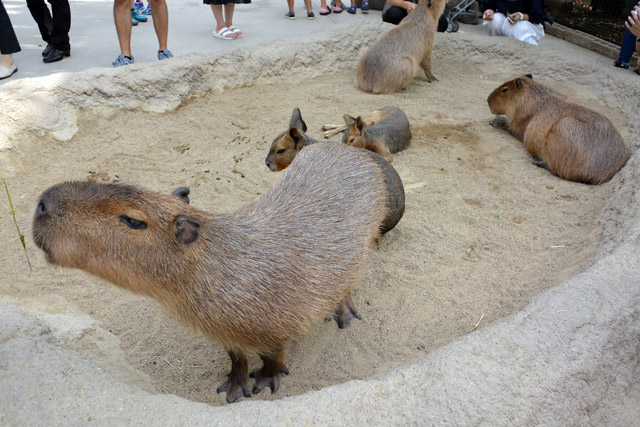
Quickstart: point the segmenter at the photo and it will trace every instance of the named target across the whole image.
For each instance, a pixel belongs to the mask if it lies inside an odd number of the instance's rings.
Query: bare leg
[[[307,13],[313,12],[312,11],[312,7],[311,0],[304,0],[307,11]]]
[[[290,12],[294,13],[294,0],[287,0],[288,7]]]
[[[220,33],[220,30],[232,24],[227,25],[226,19],[223,15],[223,5],[220,4],[216,5],[211,3],[211,8],[215,18],[216,22],[216,32]],[[226,37],[235,38],[238,36],[235,34],[227,34]],[[225,9],[224,14],[225,16],[228,9]]]
[[[131,57],[131,33],[132,23],[130,7],[130,0],[114,0],[114,18],[121,54],[126,56]]]
[[[254,371],[250,374],[250,377],[255,378],[256,382],[252,391],[254,395],[259,393],[268,386],[271,390],[272,395],[279,390],[280,385],[280,381],[282,374],[287,375],[290,373],[284,363],[284,349],[282,346],[279,350],[271,354],[259,354],[264,363],[262,368],[260,370]]]
[[[0,66],[4,66],[5,68],[10,69],[13,65],[13,63],[12,54],[3,54],[1,55]]]
[[[225,392],[227,393],[226,400],[229,404],[241,397],[251,397],[248,386],[248,365],[246,355],[243,353],[238,353],[228,350],[227,349],[232,364],[230,373],[228,375],[228,379],[217,389],[217,393]]]
[[[159,46],[159,50],[163,50],[167,49],[168,39],[168,10],[165,0],[149,0],[153,11],[152,16],[154,27],[158,40]]]

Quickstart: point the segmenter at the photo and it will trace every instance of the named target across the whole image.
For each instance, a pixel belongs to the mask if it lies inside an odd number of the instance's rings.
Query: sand
[[[519,141],[487,124],[493,118],[485,101],[491,90],[514,76],[513,70],[490,62],[470,68],[467,62],[440,56],[433,68],[440,81],[431,84],[419,75],[402,94],[373,96],[358,92],[353,86],[353,72],[341,70],[315,78],[283,76],[266,79],[258,85],[209,94],[185,103],[174,111],[161,114],[133,111],[78,115],[78,132],[70,141],[60,142],[50,136],[23,136],[21,143],[2,154],[14,173],[7,179],[20,225],[26,233],[39,194],[50,185],[68,179],[131,183],[166,193],[181,185],[191,188],[191,204],[211,212],[232,212],[267,190],[280,177],[266,168],[264,160],[273,137],[286,129],[292,109],[299,107],[313,137],[321,137],[321,124],[340,123],[343,114],[364,115],[385,105],[396,105],[407,112],[414,136],[410,147],[395,156],[393,164],[403,180],[407,196],[406,214],[397,227],[382,238],[380,247],[372,252],[363,278],[353,290],[353,300],[363,319],[340,331],[333,322],[317,325],[310,333],[289,343],[285,354],[290,372],[275,397],[264,391],[252,399],[284,398],[352,379],[365,378],[411,362],[477,327],[481,328],[520,309],[534,295],[565,280],[590,265],[602,232],[601,214],[617,180],[596,187],[564,181],[535,166]],[[119,289],[85,273],[48,265],[27,236],[28,250],[34,272],[30,275],[10,218],[3,215],[0,233],[3,242],[0,290],[1,300],[63,316],[68,314],[85,315],[92,327],[65,334],[66,345],[92,359],[121,380],[161,393],[169,393],[214,405],[224,404],[224,396],[214,393],[231,366],[223,348],[176,322],[153,301]],[[624,135],[629,137],[624,116],[593,94],[589,86],[547,76],[539,79],[580,103],[607,115]],[[252,354],[249,367],[257,369],[260,360]]]

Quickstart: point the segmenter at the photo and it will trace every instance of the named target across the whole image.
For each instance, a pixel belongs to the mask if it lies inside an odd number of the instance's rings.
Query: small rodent
[[[173,195],[156,193],[129,185],[68,182],[53,186],[43,193],[37,205],[33,225],[34,242],[44,251],[49,262],[57,265],[81,269],[131,291],[154,298],[182,321],[208,337],[223,344],[232,361],[231,373],[217,391],[227,393],[227,401],[232,402],[242,396],[249,397],[247,351],[257,351],[265,365],[251,374],[255,379],[254,394],[269,386],[274,393],[279,389],[281,374],[289,374],[284,362],[284,342],[308,331],[314,324],[332,313],[341,327],[358,315],[351,301],[350,289],[359,279],[370,247],[375,244],[387,206],[383,173],[368,152],[338,144],[309,147],[299,154],[279,182],[257,199],[231,215],[209,214],[184,202],[189,190],[180,187]]]
[[[300,108],[294,108],[289,124],[289,129],[275,138],[266,157],[265,162],[271,171],[280,171],[288,167],[302,149],[308,145],[318,143],[334,145],[334,141],[316,140],[306,134],[307,127],[301,116]],[[385,191],[388,201],[388,210],[381,224],[381,233],[383,234],[394,228],[403,216],[405,208],[405,195],[403,183],[396,170],[388,162],[378,155],[370,152],[369,157],[378,165],[384,177]],[[407,130],[410,136],[407,118]],[[395,117],[394,122],[399,121]],[[407,135],[403,133],[403,139]]]
[[[446,0],[419,0],[417,7],[410,13],[396,26],[383,35],[373,46],[362,53],[357,64],[355,86],[362,91],[375,94],[382,94],[398,92],[408,84],[414,77],[418,68],[422,67],[429,82],[437,80],[431,71],[432,50],[439,19],[445,8]]]
[[[409,146],[412,136],[408,117],[401,108],[389,106],[376,111],[365,119],[360,116],[354,118],[345,114],[343,117],[348,129],[344,132],[342,142],[348,145],[366,149],[375,152],[385,158],[388,162],[392,162],[393,158],[392,154],[405,149]]]
[[[504,83],[494,90],[488,98],[488,103],[492,114],[505,115],[506,119],[499,117],[491,121],[493,126],[506,129],[523,143],[526,149],[534,158],[534,164],[547,169],[554,174],[567,180],[591,184],[600,184],[608,181],[623,167],[630,156],[630,151],[623,139],[609,119],[599,113],[566,100],[564,96],[537,82],[529,74]]]

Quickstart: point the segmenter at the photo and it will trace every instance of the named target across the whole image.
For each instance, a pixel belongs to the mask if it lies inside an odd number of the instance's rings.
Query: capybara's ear
[[[295,128],[301,129],[303,133],[307,131],[307,127],[301,116],[301,112],[299,108],[294,108],[290,121],[289,125],[290,129]]]
[[[347,126],[351,126],[355,123],[356,119],[346,114],[342,116]]]
[[[517,78],[515,81],[515,85],[517,89],[522,89],[524,86],[523,80],[521,78]]]
[[[181,244],[189,244],[193,242],[198,238],[200,226],[199,222],[192,218],[188,216],[184,215],[180,215],[175,218],[174,224],[177,242]]]
[[[525,77],[528,77],[529,79],[533,79],[533,78],[532,74],[525,74]]]
[[[178,187],[171,193],[174,195],[178,197],[184,202],[189,205],[189,200],[188,195],[190,194],[190,190],[186,187]]]
[[[294,142],[294,148],[298,148],[298,143],[303,139],[303,135],[301,130],[298,128],[289,128],[289,135],[292,139]]]
[[[363,120],[361,116],[357,116],[359,117],[356,120],[356,124],[355,126],[359,133],[359,135],[363,135],[364,131],[365,131],[367,126],[365,121]]]

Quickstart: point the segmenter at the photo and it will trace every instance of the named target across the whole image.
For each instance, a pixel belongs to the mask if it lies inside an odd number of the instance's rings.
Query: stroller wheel
[[[458,30],[459,26],[459,24],[455,21],[448,19],[446,32],[452,33],[450,32],[455,32]]]
[[[459,28],[459,23],[457,21],[453,21],[452,24],[453,24],[453,28],[452,28],[451,32],[457,32]]]

